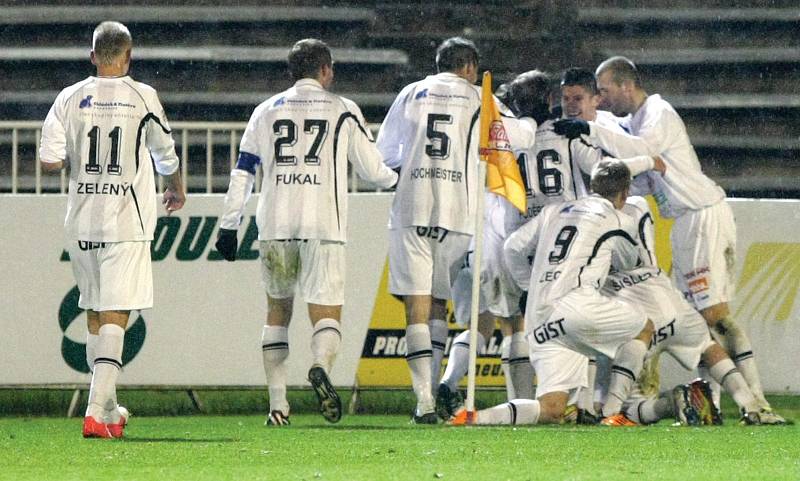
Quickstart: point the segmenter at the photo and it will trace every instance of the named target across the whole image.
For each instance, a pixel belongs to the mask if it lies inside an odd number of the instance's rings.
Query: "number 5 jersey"
[[[90,77],[61,91],[47,115],[42,130],[40,156],[43,162],[66,161],[70,166],[68,204],[65,225],[68,238],[74,240],[101,242],[143,241],[152,240],[156,221],[156,200],[153,168],[161,175],[170,175],[178,169],[179,162],[163,108],[154,89],[125,76],[112,78]]]
[[[406,86],[396,98],[381,126],[377,143],[387,165],[401,170],[389,222],[389,229],[417,226],[440,227],[451,231],[472,234],[477,195],[483,195],[484,188],[478,186],[478,139],[480,99],[480,89],[466,80],[452,73],[440,73]]]

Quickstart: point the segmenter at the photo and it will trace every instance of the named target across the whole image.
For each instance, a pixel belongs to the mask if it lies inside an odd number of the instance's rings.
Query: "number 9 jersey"
[[[112,78],[90,77],[63,90],[57,97],[47,116],[42,129],[40,156],[43,162],[67,161],[70,166],[68,203],[65,223],[68,239],[96,242],[152,241],[156,220],[156,198],[153,165],[160,175],[170,175],[178,169],[179,162],[163,108],[154,89],[125,76]]]

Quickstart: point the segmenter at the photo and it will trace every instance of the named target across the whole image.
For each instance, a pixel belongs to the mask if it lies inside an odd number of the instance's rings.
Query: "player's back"
[[[610,201],[598,196],[591,196],[581,199],[547,206],[537,218],[539,232],[531,277],[529,293],[533,300],[533,307],[538,319],[546,318],[552,310],[553,303],[576,289],[586,289],[597,290],[603,285],[612,263],[612,255],[621,265],[633,266],[638,258],[636,243],[631,234],[634,230],[632,219],[616,209]]]
[[[256,108],[244,133],[240,150],[259,156],[263,170],[262,186],[258,206],[259,239],[263,240],[278,239],[320,239],[342,241],[346,240],[347,210],[347,176],[349,147],[354,135],[361,135],[371,139],[360,111],[354,103],[327,91],[316,81],[304,78],[291,88],[265,101]]]
[[[172,173],[177,167],[178,160],[174,153],[174,146],[162,107],[154,90],[148,86],[125,76],[112,78],[90,77],[62,91],[57,98],[43,126],[42,158],[46,160],[65,159],[70,163],[69,196],[66,223],[67,235],[73,239],[100,242],[147,240],[152,239],[156,218],[156,208],[152,156],[158,170],[164,174]]]
[[[476,207],[477,195],[482,191],[477,184],[477,166],[478,116],[480,105],[480,90],[468,81],[450,72],[430,76],[403,89],[395,101],[382,125],[378,138],[378,145],[388,166],[401,169],[389,223],[390,228],[417,226],[436,226],[457,232],[472,233],[474,228],[471,220]]]
[[[514,211],[508,211],[507,229],[510,233],[531,218],[536,216],[547,205],[576,199],[587,195],[587,191],[578,166],[573,166],[574,162],[570,150],[570,142],[566,137],[556,134],[553,129],[554,120],[547,120],[537,127],[534,146],[516,152],[522,178],[525,184],[527,201],[527,214],[523,216]]]

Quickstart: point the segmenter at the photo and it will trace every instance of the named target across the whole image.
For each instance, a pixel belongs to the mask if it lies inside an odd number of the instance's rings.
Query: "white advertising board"
[[[251,200],[240,235],[240,260],[230,263],[218,259],[213,247],[223,195],[191,195],[186,208],[170,217],[160,217],[153,247],[155,308],[133,315],[126,339],[125,367],[119,384],[200,386],[219,385],[263,386],[260,340],[266,309],[256,250],[255,227],[251,222],[257,200]],[[86,383],[84,356],[85,316],[79,312],[70,264],[61,256],[65,243],[62,225],[66,201],[65,196],[0,196],[1,254],[0,273],[0,385]],[[738,226],[737,265],[738,294],[732,306],[736,319],[749,332],[766,391],[800,393],[800,224],[800,201],[731,200]],[[334,384],[347,387],[355,382],[368,329],[382,311],[375,308],[376,299],[388,297],[379,291],[388,248],[386,222],[392,194],[351,194],[348,237],[346,302],[343,312],[343,345],[332,375]],[[304,304],[297,302],[290,332],[289,385],[303,385],[310,362],[310,326]],[[662,387],[690,377],[664,355],[662,363]],[[372,363],[369,370],[383,369]]]

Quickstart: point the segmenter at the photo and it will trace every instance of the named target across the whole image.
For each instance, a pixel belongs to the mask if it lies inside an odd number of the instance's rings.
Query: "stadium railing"
[[[181,160],[181,166],[187,193],[224,193],[227,189],[230,169],[236,164],[239,141],[246,126],[246,122],[187,122],[175,121],[170,124],[176,144],[176,150]],[[41,138],[42,121],[0,121],[0,192],[15,194],[22,193],[44,194],[51,193],[66,194],[68,184],[66,172],[62,170],[59,176],[42,175],[38,149]],[[362,180],[351,170],[349,174],[348,186],[350,192],[368,192],[379,191],[374,186]],[[257,171],[256,192],[260,191],[260,171]],[[160,176],[157,181],[159,192],[163,192],[163,180]],[[369,124],[369,128],[376,134],[380,124]]]

